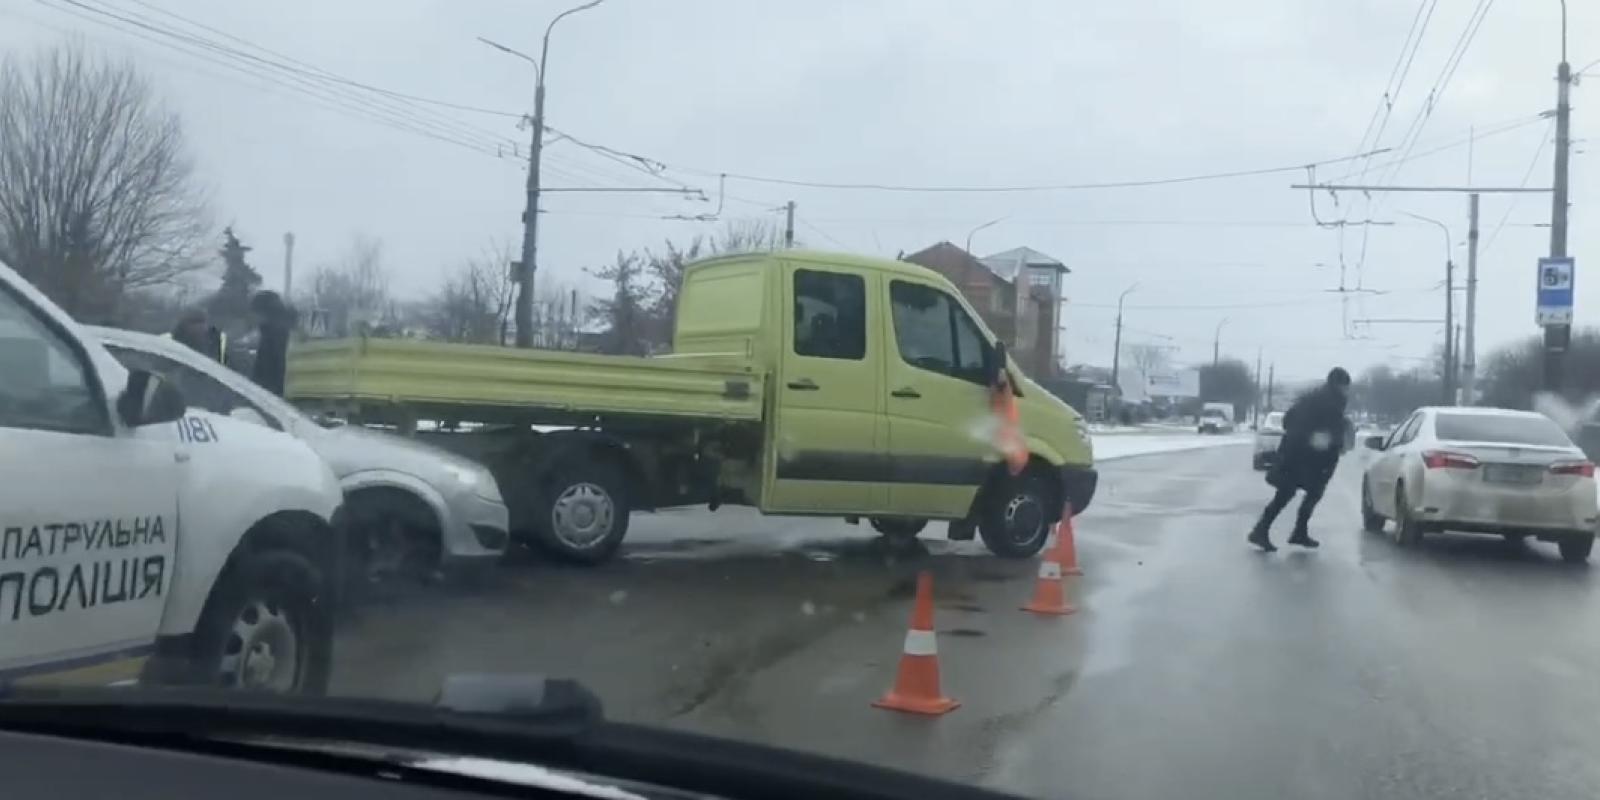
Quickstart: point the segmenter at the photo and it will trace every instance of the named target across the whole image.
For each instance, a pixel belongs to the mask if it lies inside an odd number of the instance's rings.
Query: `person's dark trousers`
[[[1265,535],[1276,518],[1292,499],[1296,491],[1294,487],[1279,488],[1264,510],[1255,530],[1261,535]],[[1300,535],[1307,531],[1310,518],[1326,487],[1317,486],[1306,489],[1297,511],[1294,535]]]

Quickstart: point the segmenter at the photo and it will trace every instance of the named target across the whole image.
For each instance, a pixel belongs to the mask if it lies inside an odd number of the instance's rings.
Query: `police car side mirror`
[[[1365,446],[1369,449],[1380,451],[1384,450],[1384,437],[1379,435],[1365,437],[1364,442]]]
[[[181,418],[187,409],[187,404],[179,390],[156,374],[142,370],[132,370],[127,385],[117,402],[117,411],[123,423],[129,427],[138,427],[176,421]]]

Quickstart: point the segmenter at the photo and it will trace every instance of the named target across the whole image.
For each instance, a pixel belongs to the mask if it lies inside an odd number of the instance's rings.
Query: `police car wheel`
[[[275,693],[324,694],[331,670],[332,616],[323,576],[309,560],[288,549],[247,554],[227,572],[202,614],[195,636],[195,678],[201,684]]]

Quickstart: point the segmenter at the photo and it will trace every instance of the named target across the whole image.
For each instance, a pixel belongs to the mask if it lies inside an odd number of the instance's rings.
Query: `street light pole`
[[[1123,325],[1123,305],[1127,295],[1136,289],[1140,285],[1136,282],[1122,292],[1119,296],[1117,308],[1118,308],[1115,329],[1113,361],[1111,379],[1113,390],[1120,393],[1119,373],[1120,367],[1120,343]]]
[[[1456,368],[1455,364],[1453,302],[1453,278],[1452,239],[1448,227],[1443,223],[1437,220],[1408,212],[1400,212],[1406,216],[1435,225],[1441,230],[1445,239],[1446,250],[1445,281],[1445,328],[1443,386],[1444,405],[1455,405],[1455,388]]]
[[[545,31],[539,58],[536,62],[528,55],[480,37],[480,41],[501,51],[527,61],[536,68],[536,80],[529,165],[526,186],[526,202],[523,218],[524,230],[518,274],[518,292],[515,309],[516,345],[523,348],[533,347],[533,298],[534,280],[537,268],[537,238],[543,134],[546,66],[551,33],[558,22],[569,15],[596,7],[605,0],[591,0],[586,3],[563,12],[552,19]]]
[[[978,232],[997,224],[1006,218],[1002,217],[984,223],[972,229],[968,234],[965,241],[965,251],[971,254],[972,242],[974,235]]]
[[[1214,335],[1213,356],[1213,367],[1217,366],[1219,362],[1220,352],[1220,332],[1230,319],[1225,317],[1220,321],[1216,327]]]

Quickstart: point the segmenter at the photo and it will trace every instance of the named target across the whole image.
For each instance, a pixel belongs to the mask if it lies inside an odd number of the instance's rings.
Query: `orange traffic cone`
[[[1063,574],[1076,576],[1084,574],[1077,562],[1073,521],[1073,509],[1070,502],[1064,506],[1061,520],[1058,524],[1057,551],[1058,560]]]
[[[1021,429],[1019,412],[1012,389],[1008,380],[1003,377],[999,384],[991,390],[991,406],[998,423],[995,435],[995,446],[1006,462],[1011,475],[1020,475],[1027,465],[1029,453]]]
[[[1057,523],[1057,544],[1044,552],[1040,562],[1034,597],[1029,603],[1021,607],[1025,611],[1048,615],[1067,615],[1075,613],[1077,609],[1067,602],[1065,594],[1065,583],[1061,561],[1062,523]]]
[[[914,608],[894,687],[872,705],[879,708],[929,715],[943,714],[957,707],[960,702],[941,695],[936,639],[933,626],[932,578],[930,572],[924,571],[918,574]]]

